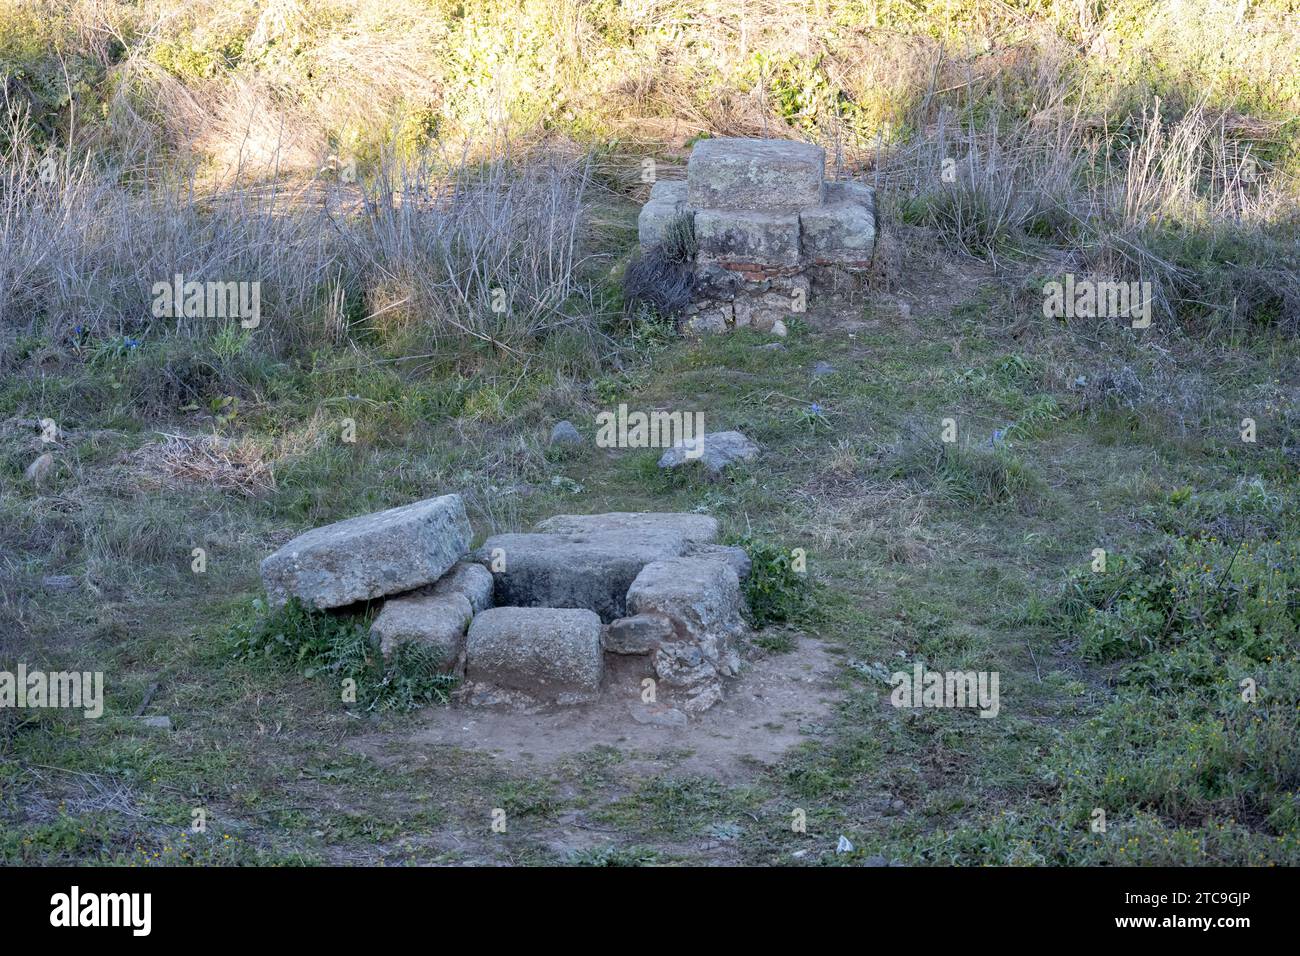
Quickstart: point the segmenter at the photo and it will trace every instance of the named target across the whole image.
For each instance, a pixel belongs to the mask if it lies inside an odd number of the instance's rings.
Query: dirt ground
[[[661,688],[656,705],[641,702],[644,664],[638,658],[612,664],[600,699],[593,704],[533,711],[459,704],[428,710],[426,723],[406,735],[376,734],[349,739],[347,747],[383,763],[419,761],[421,753],[449,746],[486,753],[516,769],[544,768],[597,746],[610,746],[630,755],[647,773],[669,769],[683,773],[701,773],[729,783],[752,775],[752,763],[770,764],[827,719],[840,695],[833,684],[834,658],[820,641],[803,635],[791,653],[764,656],[749,662],[738,678],[728,682],[724,700],[704,713],[687,718]],[[665,725],[670,719],[682,725]]]

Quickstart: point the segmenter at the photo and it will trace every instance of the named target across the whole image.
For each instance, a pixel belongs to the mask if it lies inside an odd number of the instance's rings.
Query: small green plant
[[[752,560],[751,572],[743,584],[750,622],[757,629],[769,624],[808,619],[811,611],[811,587],[806,570],[800,570],[802,557],[796,553],[767,542],[748,539],[740,543]]]
[[[398,647],[385,664],[370,640],[368,614],[339,614],[309,610],[294,598],[280,608],[271,609],[259,598],[252,603],[255,620],[232,627],[231,636],[235,658],[251,662],[274,662],[295,667],[306,677],[328,676],[334,683],[355,680],[357,705],[367,710],[409,711],[431,703],[446,703],[456,678],[444,672],[432,649],[411,643]]]

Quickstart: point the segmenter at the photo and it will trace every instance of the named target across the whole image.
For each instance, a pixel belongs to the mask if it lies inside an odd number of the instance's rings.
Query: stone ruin
[[[419,642],[435,650],[447,672],[465,678],[456,696],[466,703],[531,706],[591,702],[619,675],[640,699],[642,677],[654,677],[661,711],[685,721],[684,713],[700,713],[722,699],[722,679],[740,671],[737,641],[745,632],[740,581],[749,574],[750,561],[743,549],[717,544],[718,522],[705,514],[619,513],[556,516],[542,521],[534,532],[493,535],[471,554],[472,531],[460,496],[447,495],[317,528],[293,539],[263,561],[260,570],[271,604],[284,605],[292,596],[308,607],[327,609],[383,599],[372,625],[371,638],[386,660],[405,642]],[[680,712],[662,705],[679,702]]]
[[[693,227],[694,258],[686,263],[690,271],[690,300],[681,319],[685,330],[695,333],[716,333],[746,326],[784,336],[788,319],[817,301],[843,298],[861,290],[873,256],[876,237],[875,190],[858,182],[824,180],[825,154],[819,146],[785,140],[720,138],[698,141],[688,161],[686,181],[656,181],[638,219],[638,236],[643,255],[653,255],[687,221]]]

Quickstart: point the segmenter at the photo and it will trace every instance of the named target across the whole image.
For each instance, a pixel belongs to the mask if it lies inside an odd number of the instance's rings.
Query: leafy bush
[[[298,668],[307,679],[326,674],[336,683],[349,679],[356,681],[358,705],[368,710],[409,711],[434,702],[447,703],[447,692],[457,680],[442,671],[441,664],[429,648],[412,644],[400,645],[385,664],[371,643],[369,614],[347,615],[309,610],[294,598],[281,608],[269,609],[260,598],[252,603],[256,618],[252,623],[235,625],[231,633],[236,658],[252,662],[273,662]]]
[[[805,620],[811,615],[811,586],[806,571],[796,571],[790,551],[766,542],[747,539],[740,544],[750,556],[752,564],[751,572],[743,584],[750,622],[757,629],[772,623]]]

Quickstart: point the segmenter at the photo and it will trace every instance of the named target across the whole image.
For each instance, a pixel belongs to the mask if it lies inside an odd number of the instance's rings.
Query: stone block
[[[784,140],[732,138],[716,138],[696,142],[688,164],[687,202],[694,210],[749,210],[792,211],[822,202],[825,153],[819,146]]]

